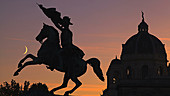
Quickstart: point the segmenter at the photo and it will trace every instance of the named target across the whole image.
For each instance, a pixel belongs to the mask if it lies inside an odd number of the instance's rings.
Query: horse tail
[[[93,70],[94,72],[101,81],[104,81],[103,73],[100,67],[100,61],[96,58],[91,58],[86,61],[89,65],[93,67]]]

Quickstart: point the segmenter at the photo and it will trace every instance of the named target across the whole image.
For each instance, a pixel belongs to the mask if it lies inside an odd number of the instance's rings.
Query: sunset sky
[[[99,96],[106,87],[107,84],[106,73],[112,59],[114,59],[116,55],[120,58],[122,48],[122,44],[126,42],[128,38],[137,33],[138,24],[142,21],[141,11],[145,12],[144,13],[145,20],[149,26],[149,33],[159,38],[165,46],[168,57],[166,58],[170,61],[170,0],[1,0],[0,7],[0,85],[5,81],[9,82],[13,79],[22,84],[23,84],[25,80],[30,81],[30,83],[46,83],[50,89],[59,86],[62,82],[63,76],[64,74],[55,70],[52,72],[46,69],[45,65],[41,65],[29,66],[24,69],[20,72],[19,76],[13,78],[13,74],[17,69],[18,62],[25,56],[25,46],[29,47],[28,48],[28,53],[36,54],[41,45],[34,39],[38,34],[43,26],[43,22],[49,25],[54,26],[52,22],[46,17],[36,4],[36,2],[42,4],[46,7],[55,7],[58,11],[62,13],[62,17],[66,15],[70,17],[73,24],[73,26],[70,26],[74,36],[73,35],[74,44],[80,47],[86,54],[84,58],[86,60],[92,57],[98,58],[101,62],[101,67],[103,71],[106,81],[102,82],[97,78],[89,64],[86,74],[79,78],[83,85],[74,92],[73,95],[84,96]],[[74,83],[70,80],[68,88],[56,92],[56,94],[63,94],[67,90],[74,87]]]

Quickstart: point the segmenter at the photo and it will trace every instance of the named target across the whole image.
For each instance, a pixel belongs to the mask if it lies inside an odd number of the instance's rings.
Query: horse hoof
[[[18,68],[22,67],[22,63],[19,63],[18,66]]]
[[[69,95],[65,93],[64,96],[69,96]]]
[[[71,91],[66,91],[64,95],[65,96],[69,96],[70,92]]]
[[[54,91],[52,90],[51,89],[50,94],[54,94]]]
[[[16,71],[13,76],[15,76],[19,75],[18,71],[17,73]]]

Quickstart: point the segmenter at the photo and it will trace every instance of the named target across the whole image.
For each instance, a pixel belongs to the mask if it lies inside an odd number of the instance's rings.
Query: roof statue
[[[117,54],[115,58],[116,60],[117,58]]]
[[[141,11],[142,13],[142,21],[144,21],[144,15],[143,11]]]

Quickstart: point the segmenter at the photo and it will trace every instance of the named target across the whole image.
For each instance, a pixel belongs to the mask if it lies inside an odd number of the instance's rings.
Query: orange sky
[[[60,85],[62,82],[63,77],[63,73],[56,71],[52,72],[49,70],[47,70],[45,66],[31,66],[27,67],[21,72],[19,76],[15,77],[12,76],[17,67],[19,60],[24,57],[25,46],[29,47],[28,48],[28,53],[36,54],[40,46],[40,45],[35,39],[43,25],[43,22],[50,25],[53,25],[49,19],[43,14],[41,10],[37,7],[36,2],[44,4],[44,6],[49,7],[54,7],[62,13],[62,16],[67,15],[71,17],[71,21],[74,25],[70,27],[74,35],[74,43],[82,49],[86,54],[84,58],[86,60],[92,57],[97,57],[101,62],[101,66],[103,70],[105,79],[106,77],[106,72],[112,59],[114,59],[116,55],[120,57],[122,44],[124,44],[128,38],[137,33],[137,25],[142,21],[141,12],[142,11],[144,12],[145,20],[149,26],[149,32],[160,39],[165,45],[166,50],[168,57],[167,59],[170,60],[170,18],[170,0],[105,0],[72,0],[68,1],[58,0],[17,0],[13,1],[5,0],[1,0],[0,7],[1,16],[0,17],[0,45],[0,65],[1,63],[0,72],[0,82],[9,81],[13,79],[23,84],[26,79],[32,83],[41,82],[46,83],[50,89]],[[88,65],[87,73],[80,78],[80,80],[83,84],[73,95],[90,96],[99,96],[106,87],[107,82],[101,82],[96,76],[92,70],[93,69]],[[69,83],[69,89],[73,87],[74,83],[73,84],[71,80]],[[63,94],[67,89],[56,92],[59,94]]]

